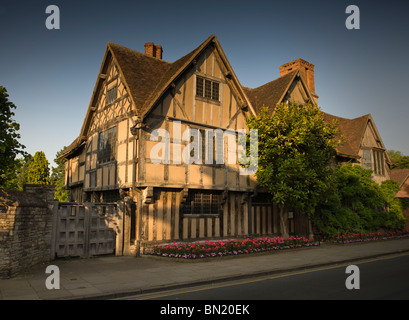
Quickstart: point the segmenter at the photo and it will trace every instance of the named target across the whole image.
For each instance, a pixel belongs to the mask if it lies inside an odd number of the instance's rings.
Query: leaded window
[[[203,77],[197,76],[196,79],[196,97],[200,97],[211,100],[218,101],[219,101],[219,82],[213,80],[207,79]]]
[[[98,161],[100,164],[115,160],[116,151],[117,131],[116,127],[113,127],[105,131],[99,133],[98,142]]]
[[[109,104],[113,102],[117,99],[117,86],[114,86],[114,87],[108,90],[107,91],[106,100],[106,104]]]
[[[385,175],[384,152],[381,150],[373,150],[374,166],[374,172],[375,174],[384,176]]]
[[[366,169],[374,170],[373,171],[374,174],[384,176],[385,174],[385,164],[384,151],[382,150],[372,149],[374,150],[368,149],[364,149],[363,151],[362,162],[362,166]]]
[[[215,164],[224,164],[224,153],[223,146],[224,138],[222,130],[205,129],[201,129],[191,128],[190,135],[191,133],[190,140],[191,147],[190,152],[190,156],[196,163],[200,158],[201,163],[210,165]]]
[[[371,150],[367,149],[364,149],[363,152],[362,164],[363,168],[368,169],[373,169],[372,166],[372,155]]]
[[[194,191],[190,190],[187,198],[185,202],[182,207],[182,212],[185,214],[219,214],[221,206],[221,195],[219,192],[207,191]]]

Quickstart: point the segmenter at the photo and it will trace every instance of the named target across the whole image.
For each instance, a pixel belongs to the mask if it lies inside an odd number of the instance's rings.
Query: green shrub
[[[326,196],[322,199],[316,212],[312,218],[312,222],[316,230],[323,235],[330,236],[360,232],[373,232],[381,230],[393,230],[403,228],[406,220],[402,212],[404,207],[403,201],[394,197],[399,188],[396,182],[388,180],[379,185],[371,179],[372,171],[363,168],[359,166],[346,165],[342,165],[335,168],[334,173],[334,182],[333,186]]]

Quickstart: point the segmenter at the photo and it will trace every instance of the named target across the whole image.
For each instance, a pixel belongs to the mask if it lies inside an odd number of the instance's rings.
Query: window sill
[[[183,214],[183,217],[190,218],[210,218],[214,217],[216,218],[220,217],[220,214]]]
[[[197,100],[211,104],[220,106],[221,104],[219,100],[215,100],[206,98],[199,96],[195,96],[196,100]]]
[[[100,163],[98,163],[98,168],[104,167],[106,166],[110,166],[116,164],[116,160],[111,160],[106,162]]]

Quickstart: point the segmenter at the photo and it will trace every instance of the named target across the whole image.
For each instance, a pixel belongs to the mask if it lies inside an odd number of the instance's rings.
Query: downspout
[[[133,157],[132,162],[133,160],[132,185],[132,196],[136,191],[136,184],[137,172],[138,158],[140,154],[140,143],[137,142],[141,139],[141,129],[143,125],[141,118],[137,118],[135,125],[130,128],[131,133],[134,137],[133,142]],[[136,207],[135,209],[137,214],[135,224],[136,232],[135,230],[136,246],[136,256],[140,256],[141,244],[141,231],[142,209],[140,205],[141,203],[139,194],[135,202],[134,197],[132,197]]]
[[[252,196],[249,192],[248,197],[248,233],[250,238],[252,238],[252,227],[253,229],[252,223],[253,219],[252,214],[253,210],[252,209]]]

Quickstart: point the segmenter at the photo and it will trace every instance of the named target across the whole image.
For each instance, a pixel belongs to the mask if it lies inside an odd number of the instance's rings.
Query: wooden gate
[[[116,204],[107,204],[99,205],[90,203],[86,204],[59,203],[54,210],[53,231],[51,245],[51,257],[73,257],[77,256],[82,257],[88,257],[98,255],[117,254],[121,251],[122,243],[122,239],[117,235],[122,235],[122,218]]]
[[[251,224],[250,233],[255,236],[268,235],[276,235],[279,231],[279,219],[277,209],[277,207],[270,201],[271,197],[269,194],[263,193],[259,193],[257,196],[252,198],[251,205],[251,210],[250,226]]]
[[[310,235],[309,220],[309,219],[307,215],[308,214],[295,212],[294,215],[294,234],[300,236],[304,236],[308,237]]]

